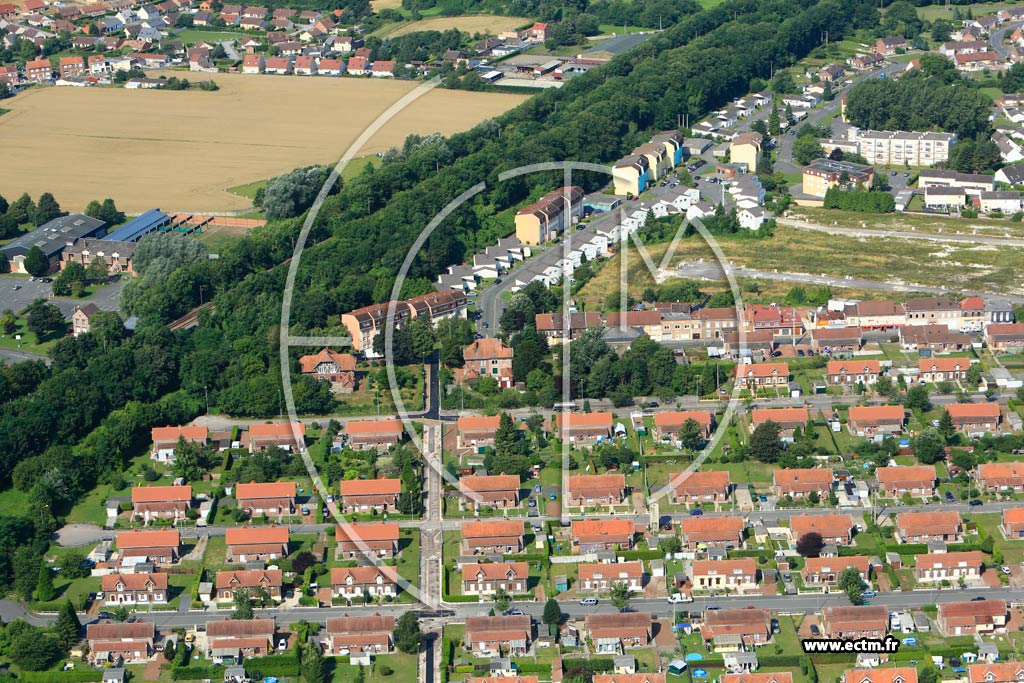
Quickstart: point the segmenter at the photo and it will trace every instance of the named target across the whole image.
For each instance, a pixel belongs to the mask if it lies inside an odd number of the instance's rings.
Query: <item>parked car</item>
[[[810,632],[813,637],[820,637],[821,631],[817,624],[810,624]]]
[[[947,491],[945,494],[945,499],[947,503],[954,503],[955,501],[955,497],[952,492]]]
[[[1004,565],[1000,567],[1000,570],[1003,574],[1008,576],[1012,574],[1012,569],[1008,566]]]
[[[702,516],[704,511],[700,508],[695,508],[691,510],[690,511],[689,515],[693,517]]]
[[[519,609],[510,609],[505,612],[506,617],[507,616],[523,616],[523,612]]]
[[[557,499],[557,495],[554,493],[550,493],[549,496],[549,500],[554,501],[558,500]]]
[[[598,599],[593,597],[589,597],[581,599],[579,604],[583,606],[594,606],[598,604]]]
[[[672,604],[684,603],[688,603],[693,602],[693,598],[679,593],[677,593],[672,595],[668,596],[668,602]]]
[[[972,507],[980,506],[984,503],[979,499],[971,499],[968,504]]]
[[[869,598],[876,597],[877,593],[873,590],[869,589],[865,590],[861,593],[862,597]]]
[[[984,596],[977,596],[973,598],[972,597],[971,601],[982,601],[986,600],[986,597]]]

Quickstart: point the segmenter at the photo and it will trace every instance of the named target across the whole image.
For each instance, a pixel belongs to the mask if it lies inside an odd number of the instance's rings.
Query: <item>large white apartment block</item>
[[[860,153],[870,165],[899,165],[928,166],[947,161],[950,150],[956,140],[956,136],[952,133],[934,132],[871,131],[860,131],[859,138]]]

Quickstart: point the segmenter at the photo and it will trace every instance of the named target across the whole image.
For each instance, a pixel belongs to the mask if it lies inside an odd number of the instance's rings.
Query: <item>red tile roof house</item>
[[[670,497],[672,502],[676,504],[689,504],[723,502],[728,500],[732,486],[729,471],[699,471],[697,472],[683,472],[670,475]]]
[[[317,70],[316,63],[312,56],[300,55],[295,57],[294,66],[294,72],[298,75],[315,75]]]
[[[739,559],[715,560],[693,560],[690,578],[694,591],[710,591],[720,595],[722,591],[742,594],[757,588],[757,568],[756,561],[752,558],[743,558]]]
[[[594,552],[598,550],[630,549],[633,545],[633,539],[636,532],[636,526],[632,520],[624,519],[613,519],[611,520],[573,520],[571,524],[571,532],[573,548],[578,553]]]
[[[1024,323],[997,323],[988,325],[985,329],[985,340],[988,347],[995,353],[1017,353],[1024,349]]]
[[[281,75],[287,75],[292,73],[292,59],[288,56],[283,56],[279,57],[269,57],[265,59],[264,69],[265,73]]]
[[[897,515],[895,538],[902,543],[925,543],[932,541],[960,542],[963,531],[963,527],[959,512],[955,511],[932,511],[928,512],[902,512]]]
[[[581,447],[590,447],[601,441],[606,440],[611,437],[613,417],[611,413],[598,412],[596,413],[560,413],[556,415],[556,421],[557,433],[559,440]]]
[[[870,559],[866,556],[850,556],[846,557],[828,557],[806,558],[804,568],[801,573],[805,585],[815,587],[832,587],[837,583],[841,574],[848,568],[852,567],[858,570],[863,581],[867,583],[870,578]]]
[[[644,580],[644,571],[642,562],[638,561],[633,562],[611,563],[586,563],[578,565],[578,582],[576,586],[577,592],[608,592],[614,583],[625,583],[631,591],[639,592],[643,590]]]
[[[809,419],[809,412],[807,408],[800,407],[792,408],[756,408],[752,411],[751,420],[751,432],[760,425],[769,421],[775,422],[780,427],[779,436],[781,440],[792,442],[796,428],[805,428]]]
[[[849,640],[863,638],[881,639],[885,637],[889,626],[889,616],[887,607],[883,605],[863,605],[859,606],[829,606],[822,609],[821,624],[823,636],[827,638]]]
[[[1024,539],[1024,507],[1017,507],[1003,510],[1000,528],[1005,538],[1010,539]]]
[[[662,673],[656,673],[639,672],[630,674],[593,674],[592,683],[666,683],[666,674]]]
[[[335,534],[336,542],[335,558],[339,560],[346,559],[354,559],[370,556],[381,558],[392,558],[398,554],[400,530],[397,523],[378,522],[378,523],[344,524],[337,525]]]
[[[263,73],[265,66],[265,61],[263,56],[258,54],[248,54],[243,58],[242,71],[243,74],[258,74]]]
[[[928,349],[939,354],[965,350],[972,347],[972,339],[966,334],[951,331],[946,325],[905,325],[899,329],[899,336],[902,347],[905,351]]]
[[[466,617],[464,643],[467,649],[475,656],[494,657],[503,655],[510,656],[524,656],[528,653],[533,634],[530,615],[520,615],[518,616],[492,616]]]
[[[325,348],[317,354],[302,356],[299,360],[301,374],[310,375],[319,380],[330,382],[333,391],[340,393],[351,393],[356,388],[356,358],[353,354],[339,353]],[[295,66],[298,70],[298,59]]]
[[[923,554],[915,555],[916,566],[914,570],[915,578],[919,583],[938,583],[945,581],[952,583],[979,579],[983,570],[983,554],[979,551],[968,551],[939,554]]]
[[[912,496],[924,498],[935,494],[936,471],[934,465],[919,465],[917,466],[890,466],[878,468],[875,471],[880,490],[885,496],[895,498],[907,493]]]
[[[16,66],[0,66],[0,82],[7,84],[9,86],[13,86],[17,84],[20,78],[18,70]]]
[[[371,73],[372,77],[393,77],[396,66],[396,61],[380,60],[372,62]]]
[[[338,59],[321,59],[318,64],[318,71],[321,76],[338,76],[344,73],[345,67],[344,62]]]
[[[778,469],[773,472],[773,492],[780,496],[790,495],[794,498],[802,498],[814,492],[823,497],[828,495],[834,480],[833,470],[829,468],[808,468],[798,469]]]
[[[848,427],[851,434],[868,438],[885,435],[902,433],[904,427],[905,413],[903,406],[884,405],[882,406],[850,406],[848,413]]]
[[[702,547],[709,547],[738,548],[742,546],[744,538],[744,520],[738,517],[718,517],[714,518],[692,517],[686,517],[680,523],[683,545],[692,550]]]
[[[576,475],[567,477],[567,485],[566,504],[570,507],[587,508],[601,506],[612,506],[624,504],[626,499],[626,484],[624,475],[611,473],[596,475]]]
[[[945,407],[949,413],[957,430],[972,436],[998,432],[1000,428],[1002,415],[1000,405],[996,403],[953,403]]]
[[[364,450],[371,449],[383,451],[402,442],[404,433],[404,426],[402,420],[396,418],[380,420],[357,420],[349,421],[345,427],[345,432],[348,437],[348,446],[354,450]]]
[[[60,57],[59,70],[62,78],[72,78],[82,76],[86,71],[86,66],[84,58],[80,56],[73,56],[69,57]]]
[[[788,386],[790,375],[788,363],[758,363],[746,365],[740,365],[736,366],[737,381],[748,387],[769,386]]]
[[[149,530],[145,531],[125,531],[117,533],[116,542],[119,555],[119,563],[124,567],[126,558],[131,558],[135,561],[143,561],[134,558],[145,558],[152,562],[159,564],[169,564],[177,562],[180,544],[180,536],[178,530]]]
[[[118,662],[126,664],[145,663],[153,652],[153,645],[155,637],[155,626],[153,622],[138,621],[131,623],[119,623],[107,621],[86,625],[86,639],[88,643],[90,661],[95,665]]]
[[[1024,662],[1009,661],[1007,662],[981,663],[968,666],[968,683],[1018,683],[1024,679]]]
[[[910,667],[895,667],[897,668],[873,669],[848,669],[844,672],[840,683],[918,683],[918,673],[916,668]]]
[[[293,515],[296,495],[296,482],[275,482],[261,483],[251,482],[249,483],[237,483],[234,488],[234,495],[238,509],[247,511],[253,517],[264,515],[269,516]]]
[[[1005,489],[1011,489],[1017,491],[1024,489],[1024,463],[1018,462],[1006,462],[1002,463],[983,463],[978,466],[978,477],[980,484],[990,490]]]
[[[820,534],[825,543],[832,543],[838,545],[848,545],[852,540],[852,532],[854,524],[853,518],[847,514],[825,514],[823,515],[794,515],[790,520],[790,535],[794,543],[805,534],[813,532]]]
[[[923,358],[918,360],[918,368],[920,372],[920,378],[929,383],[936,383],[944,381],[958,381],[966,378],[966,372],[970,365],[970,361],[965,358]]]
[[[216,602],[233,602],[235,590],[244,590],[252,596],[258,596],[260,591],[265,591],[270,598],[280,600],[282,596],[283,575],[280,570],[257,569],[259,570],[237,570],[217,571],[216,576]]]
[[[825,376],[827,383],[831,385],[855,385],[861,383],[867,386],[873,385],[880,378],[881,370],[879,361],[871,360],[855,360],[846,360],[828,361]]]
[[[156,427],[151,430],[151,438],[153,442],[153,452],[151,458],[160,462],[173,462],[175,449],[180,439],[184,439],[185,441],[202,445],[206,444],[208,439],[208,429],[204,426],[185,426],[181,427]]]
[[[815,353],[835,354],[858,352],[863,344],[863,336],[860,327],[854,327],[814,329],[811,333],[812,340],[811,345]]]
[[[462,377],[465,381],[473,381],[481,377],[488,376],[495,378],[501,387],[511,387],[513,383],[512,368],[514,351],[499,339],[488,337],[474,341],[462,351],[465,362]]]
[[[373,598],[395,598],[400,591],[398,583],[399,578],[396,567],[386,566],[358,566],[356,567],[336,567],[331,570],[331,588],[333,597],[346,599],[361,598],[367,593]]]
[[[263,451],[272,447],[277,447],[285,450],[298,452],[305,449],[305,424],[300,422],[290,423],[254,424],[248,427],[249,452]]]
[[[396,617],[388,615],[373,614],[364,616],[344,616],[328,618],[326,625],[326,645],[324,655],[337,656],[347,651],[351,657],[357,657],[356,653],[373,654],[385,654],[391,652],[393,647],[393,635],[396,624]]]
[[[173,520],[184,519],[191,504],[192,496],[192,487],[187,486],[138,486],[132,488],[132,519],[140,518],[145,522],[158,519],[169,519]]]
[[[484,447],[493,446],[495,434],[500,422],[500,415],[493,416],[468,416],[458,418],[457,425],[456,448],[461,449],[471,449],[478,450]]]
[[[527,593],[529,588],[529,568],[527,562],[498,562],[494,563],[463,563],[462,568],[462,595],[491,595],[502,589],[510,595]]]
[[[140,573],[136,574],[107,574],[102,577],[101,586],[104,604],[109,606],[124,605],[133,605],[166,604],[168,597],[168,575],[164,573]]]
[[[358,76],[363,76],[369,74],[368,65],[368,59],[360,56],[353,56],[348,59],[346,71],[351,75]]]
[[[596,655],[622,654],[626,648],[646,646],[650,642],[653,628],[653,621],[651,613],[633,612],[597,614],[587,614],[585,622]]]
[[[213,663],[223,663],[230,660],[236,663],[254,657],[265,656],[273,651],[275,627],[274,619],[261,619],[239,620],[226,619],[218,621],[208,621],[206,625],[208,647]]]
[[[340,482],[340,505],[346,512],[355,513],[383,512],[394,510],[401,491],[401,479],[377,479],[375,480],[344,480]]]
[[[491,521],[466,521],[461,524],[461,544],[462,552],[467,555],[482,554],[508,554],[521,552],[524,546],[524,527],[522,522],[514,520],[495,520]]]
[[[945,637],[983,635],[995,633],[1005,633],[1008,620],[1007,603],[1003,600],[992,600],[939,603],[936,621],[939,632]]]
[[[505,509],[515,507],[519,504],[520,488],[520,479],[518,475],[500,475],[473,475],[465,476],[459,479],[459,490],[463,500],[468,507],[476,508],[480,506],[487,506]]]
[[[766,609],[726,609],[705,611],[703,623],[700,628],[702,637],[705,643],[712,642],[716,652],[732,652],[745,650],[750,647],[764,646],[771,642],[771,611]]]
[[[48,57],[27,61],[25,68],[25,76],[26,80],[37,82],[47,81],[53,77],[53,70],[51,62]]]
[[[708,411],[696,410],[698,411],[667,411],[656,413],[654,417],[654,438],[658,441],[675,441],[684,424],[691,419],[696,421],[702,428],[702,432],[705,438],[710,437],[714,424],[714,415]]]
[[[269,526],[271,527],[242,527],[230,528],[226,530],[226,540],[229,562],[238,563],[274,560],[285,557],[288,553],[289,531],[287,527]]]

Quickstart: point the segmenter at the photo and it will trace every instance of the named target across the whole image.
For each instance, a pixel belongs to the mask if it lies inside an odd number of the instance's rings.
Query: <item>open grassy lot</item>
[[[790,218],[826,225],[883,231],[887,230],[910,231],[933,234],[989,236],[1003,238],[1007,237],[1024,239],[1024,224],[1012,222],[1008,218],[1000,217],[991,218],[981,217],[975,219],[952,217],[940,215],[924,215],[908,213],[896,213],[868,216],[863,213],[807,207],[801,207],[790,213]]]
[[[883,237],[858,238],[810,232],[779,226],[773,237],[760,240],[743,237],[717,237],[717,243],[731,263],[759,270],[844,276],[895,283],[909,292],[917,286],[939,286],[977,292],[1017,293],[1022,289],[1017,271],[1024,254],[1024,248],[939,244],[925,241],[901,240]],[[604,297],[620,289],[620,252],[582,290],[581,297]],[[655,282],[638,250],[631,248],[627,251],[629,292],[636,297]],[[677,251],[676,261],[716,260],[714,253],[698,236],[684,241]],[[660,263],[668,244],[653,244],[645,248],[655,264]]]
[[[251,199],[224,191],[313,163],[335,163],[355,138],[390,105],[416,86],[414,82],[348,78],[309,78],[216,74],[220,92],[137,90],[114,88],[32,88],[10,101],[11,112],[0,119],[0,133],[7,147],[6,163],[0,165],[0,183],[13,195],[43,186],[52,190],[67,210],[81,210],[90,200],[112,194],[102,174],[81,174],[77,169],[97,166],[113,168],[122,166],[121,145],[138,145],[148,150],[146,164],[129,164],[115,195],[119,208],[135,213],[158,206],[167,211],[215,211],[247,209]],[[408,133],[456,133],[523,102],[524,96],[435,89],[392,118],[359,154],[370,155],[402,143]],[[58,155],[63,163],[51,163]]]
[[[174,35],[175,39],[181,40],[188,46],[192,45],[200,41],[215,41],[236,40],[244,38],[248,35],[244,32],[222,31],[224,32],[205,31],[193,29],[185,29]]]
[[[454,28],[468,33],[495,34],[524,27],[531,23],[528,18],[491,15],[470,15],[451,17],[431,17],[401,25],[387,34],[393,37],[421,31],[442,31]]]
[[[945,4],[932,5],[917,7],[917,13],[923,20],[933,21],[940,18],[945,19],[952,19],[953,13],[953,5],[948,10]],[[990,14],[1002,9],[1015,6],[1019,6],[1018,4],[1002,2],[990,2],[970,5],[970,9],[974,17],[976,18],[986,14]],[[965,7],[960,7],[961,12],[967,11]]]

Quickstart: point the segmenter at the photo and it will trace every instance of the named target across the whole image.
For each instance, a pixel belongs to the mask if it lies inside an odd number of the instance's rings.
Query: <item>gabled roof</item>
[[[574,475],[567,478],[567,488],[570,494],[578,493],[588,491],[606,490],[613,491],[622,491],[625,487],[625,477],[622,473],[610,474],[590,475]]]
[[[391,419],[377,420],[356,420],[350,421],[345,425],[345,430],[350,436],[359,435],[393,435],[402,434],[404,430],[404,426],[401,420],[396,418]]]
[[[350,634],[383,632],[390,633],[394,631],[396,623],[396,617],[389,615],[376,614],[351,616],[346,614],[339,617],[332,617],[327,620],[326,626],[328,634]]]
[[[792,408],[760,408],[752,410],[752,421],[755,426],[768,421],[772,421],[781,424],[793,423],[794,422],[806,423],[809,418],[809,413],[807,408],[803,407],[796,407]]]
[[[616,539],[628,536],[632,537],[636,532],[636,526],[632,520],[620,519],[610,520],[572,520],[571,527],[573,537],[610,537]]]
[[[288,543],[289,531],[287,527],[273,526],[262,526],[260,527],[236,527],[227,529],[225,534],[227,545],[278,544],[284,545]]]
[[[166,590],[168,586],[168,575],[164,573],[136,573],[132,574],[108,574],[103,576],[101,582],[102,591],[116,591],[118,584],[124,585],[125,590],[145,590],[151,582],[154,590]]]
[[[274,619],[262,619],[256,618],[248,620],[240,620],[228,619],[213,621],[208,621],[206,625],[208,638],[214,638],[218,637],[225,638],[252,636],[272,636],[275,631]]]
[[[933,483],[936,478],[936,470],[934,465],[917,465],[915,466],[890,466],[878,468],[875,471],[876,476],[882,485],[910,482]]]
[[[183,485],[185,486],[137,486],[132,488],[132,503],[165,502],[190,502],[192,497],[192,490],[191,486]]]
[[[496,431],[500,424],[500,415],[492,416],[471,416],[459,417],[457,423],[457,427],[459,431]]]
[[[997,403],[954,403],[946,405],[946,409],[954,420],[977,418],[997,419],[1001,414],[1001,406]]]
[[[114,622],[106,621],[87,625],[87,640],[91,641],[98,640],[120,640],[153,639],[155,635],[155,626],[153,622],[139,621],[131,622]]]
[[[776,363],[757,363],[737,366],[736,370],[737,376],[747,378],[788,377],[790,374],[788,363],[782,362]]]
[[[259,424],[253,424],[249,426],[249,436],[257,438],[292,438],[295,434],[304,435],[306,430],[304,423],[298,422],[293,423],[281,422],[283,423]]]
[[[329,362],[334,362],[340,371],[354,371],[356,367],[356,358],[351,354],[339,353],[327,348],[323,348],[318,354],[302,356],[299,360],[302,374],[308,374],[314,372],[316,368],[320,363]],[[259,55],[247,55],[246,60],[250,57],[256,57],[257,59],[252,65],[258,65]],[[295,66],[299,66],[298,59]]]
[[[370,542],[375,541],[398,541],[400,532],[398,523],[379,522],[375,523],[341,524],[336,527],[336,541]]]
[[[276,586],[280,587],[283,582],[283,575],[281,570],[263,570],[239,570],[217,571],[216,576],[216,589],[221,590],[229,588],[255,588],[264,585]]]
[[[495,520],[491,521],[466,521],[461,524],[461,536],[465,539],[472,538],[476,539],[483,538],[499,538],[518,537],[524,535],[524,527],[522,521],[508,520]]]
[[[917,569],[953,568],[961,566],[970,567],[981,567],[984,560],[983,554],[979,551],[966,551],[962,552],[951,552],[940,554],[921,554],[915,555],[915,562]]]
[[[518,491],[520,484],[520,479],[518,475],[508,475],[500,474],[498,475],[472,475],[463,477],[459,479],[459,485],[460,489],[481,493],[486,492]]]
[[[881,373],[881,367],[879,361],[875,360],[839,360],[827,362],[826,373],[830,375],[868,373],[877,374]]]
[[[752,575],[756,573],[757,569],[756,559],[751,558],[741,558],[737,559],[715,560],[695,560],[692,564],[692,574],[695,576],[718,575]]]
[[[166,427],[154,427],[151,431],[151,437],[152,441],[175,441],[179,438],[184,438],[186,441],[191,440],[206,440],[208,435],[208,429],[204,426],[185,426],[179,427],[170,426]]]
[[[918,683],[918,674],[916,668],[908,667],[897,667],[895,668],[863,669],[848,669],[844,672],[842,683]]]
[[[504,344],[500,339],[488,337],[476,340],[463,350],[463,356],[466,361],[498,359],[512,359],[514,355],[512,348]]]
[[[116,539],[116,545],[119,550],[130,548],[153,548],[176,547],[180,544],[180,535],[178,530],[146,530],[142,531],[126,531],[118,532]]]
[[[296,486],[295,482],[275,482],[261,483],[251,482],[249,483],[240,483],[236,484],[234,494],[235,500],[246,499],[291,498],[295,498],[296,494]]]
[[[462,576],[464,581],[471,581],[481,577],[485,580],[503,580],[510,576],[521,578],[529,577],[529,565],[525,562],[499,562],[495,563],[463,563],[462,568]]]
[[[885,405],[883,406],[851,406],[848,413],[848,417],[850,421],[866,422],[887,421],[903,421],[905,414],[903,406],[895,405]]]
[[[558,413],[556,416],[556,423],[559,428],[564,427],[570,429],[588,427],[604,427],[611,428],[613,420],[613,414],[604,412],[596,412],[594,413]]]
[[[331,585],[345,584],[350,577],[354,583],[374,583],[379,578],[386,583],[397,583],[399,577],[396,568],[391,566],[359,566],[355,567],[336,567],[331,569]]]
[[[815,532],[826,538],[849,535],[854,525],[853,518],[847,514],[824,514],[822,515],[794,515],[790,520],[790,526],[794,535],[798,537],[810,532]]]

